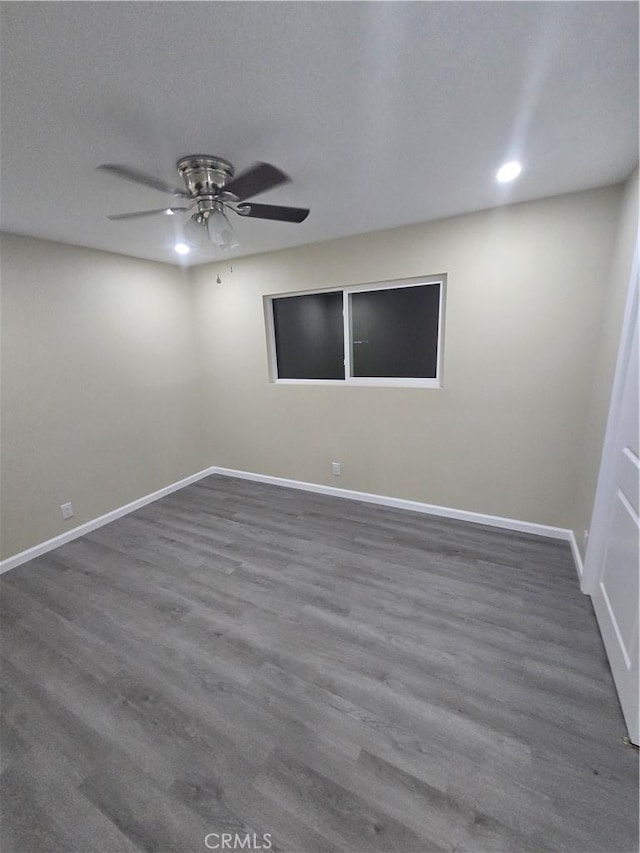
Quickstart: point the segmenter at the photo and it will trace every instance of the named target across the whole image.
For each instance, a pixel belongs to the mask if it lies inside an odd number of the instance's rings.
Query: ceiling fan
[[[130,181],[148,186],[189,202],[184,205],[107,216],[111,220],[125,220],[162,214],[171,215],[194,210],[184,229],[184,242],[200,248],[208,238],[218,248],[230,248],[237,245],[227,211],[246,217],[300,223],[310,214],[308,209],[275,205],[257,204],[246,200],[291,180],[285,173],[268,163],[258,162],[236,177],[231,163],[219,157],[203,155],[190,155],[180,159],[176,165],[185,188],[176,187],[147,173],[120,164],[102,164],[98,169]]]

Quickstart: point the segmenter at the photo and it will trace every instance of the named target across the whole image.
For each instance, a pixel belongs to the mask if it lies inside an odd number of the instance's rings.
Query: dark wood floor
[[[271,486],[213,476],[8,573],[2,577],[2,853],[111,853],[115,851],[204,851],[207,833],[251,834],[254,847],[289,852],[446,851],[630,851],[638,849],[637,753],[623,743],[624,727],[588,597],[580,594],[568,544]]]

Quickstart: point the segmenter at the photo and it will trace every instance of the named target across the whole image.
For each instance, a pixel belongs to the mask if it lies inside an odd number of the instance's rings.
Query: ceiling
[[[275,164],[293,180],[258,197],[261,203],[311,207],[311,214],[302,225],[233,217],[240,245],[228,255],[233,257],[382,229],[622,181],[638,161],[638,4],[622,2],[296,2],[2,2],[1,83],[1,227],[7,231],[172,263],[180,260],[172,248],[185,217],[160,217],[126,222],[110,222],[105,215],[170,205],[172,197],[95,170],[100,163],[123,163],[177,184],[176,159],[193,153],[223,156],[240,172],[259,160]],[[513,185],[499,186],[493,177],[499,164],[515,157],[523,162],[523,174]],[[216,259],[214,247],[185,259],[192,264]]]

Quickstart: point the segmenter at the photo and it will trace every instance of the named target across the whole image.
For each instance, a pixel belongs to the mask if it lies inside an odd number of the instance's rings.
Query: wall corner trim
[[[186,486],[190,485],[208,476],[218,475],[308,491],[344,499],[364,502],[446,518],[567,541],[570,546],[579,579],[582,575],[583,565],[573,531],[569,529],[441,506],[400,498],[351,490],[291,479],[215,466],[203,470],[96,518],[60,535],[10,557],[0,563],[0,574],[42,555]]]

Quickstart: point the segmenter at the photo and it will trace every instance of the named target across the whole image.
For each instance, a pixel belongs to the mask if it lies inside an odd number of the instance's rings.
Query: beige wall
[[[584,555],[584,531],[589,529],[603,445],[627,292],[630,280],[634,252],[638,235],[639,204],[638,193],[638,170],[626,182],[617,226],[614,250],[604,283],[601,330],[598,340],[596,366],[594,373],[588,412],[585,425],[584,441],[572,525],[577,541]]]
[[[584,427],[589,409],[607,281],[622,188],[612,187],[233,261],[233,273],[227,265],[199,267],[193,271],[201,350],[208,458],[217,465],[564,527],[572,526],[574,501],[583,458]],[[268,382],[262,295],[445,272],[448,276],[443,390],[292,385],[279,386]],[[342,477],[331,476],[330,461],[342,462]],[[219,270],[224,284],[214,284]]]
[[[590,516],[621,316],[637,202],[637,177],[625,188],[607,188],[233,261],[231,265],[197,267],[188,274],[178,268],[12,235],[2,237],[2,553],[3,559],[213,464],[574,529],[580,533]],[[277,386],[268,381],[262,296],[268,294],[441,273],[448,273],[444,386],[441,390],[325,386]],[[59,507],[66,500],[74,503],[75,518],[63,522]],[[331,476],[330,461],[342,462],[342,477]]]
[[[174,267],[5,234],[1,243],[2,325],[2,557],[7,557],[204,468],[197,394],[197,368],[193,338],[192,303],[186,278]],[[76,516],[67,522],[61,518],[60,503],[72,501]]]

